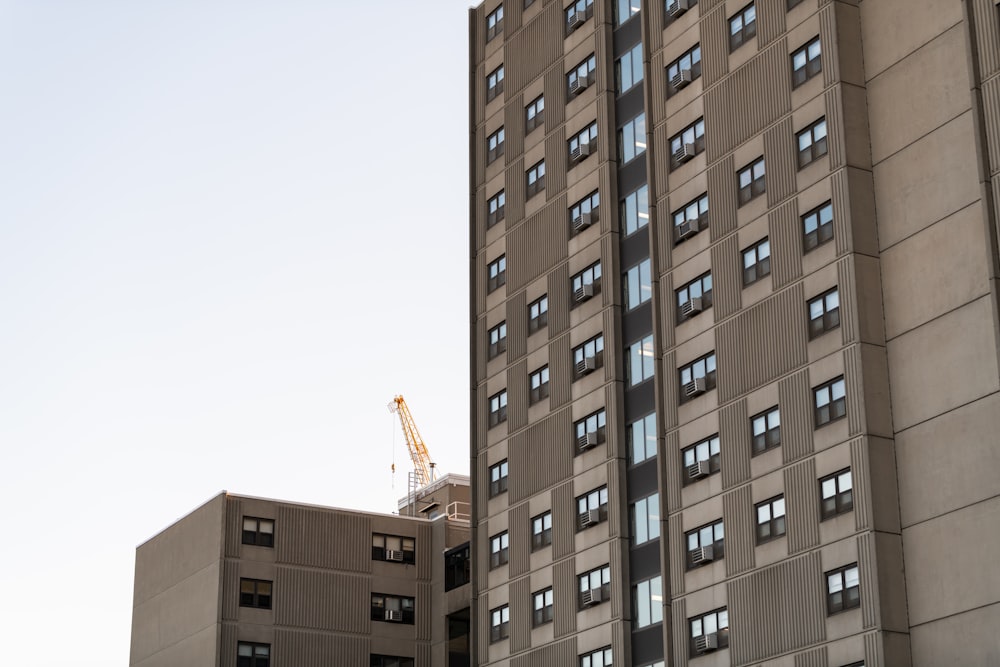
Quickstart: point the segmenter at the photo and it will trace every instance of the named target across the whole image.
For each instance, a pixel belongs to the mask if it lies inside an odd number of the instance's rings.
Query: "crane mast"
[[[411,413],[402,395],[397,395],[388,405],[389,411],[397,414],[401,425],[414,470],[414,477],[418,487],[425,486],[433,481],[434,466],[425,443],[421,437]]]

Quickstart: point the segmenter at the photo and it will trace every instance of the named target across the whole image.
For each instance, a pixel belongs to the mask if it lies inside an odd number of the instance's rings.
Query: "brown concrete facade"
[[[474,658],[482,665],[771,665],[775,666],[1000,664],[1000,578],[993,563],[1000,538],[1000,327],[997,199],[1000,195],[1000,10],[994,0],[580,0],[489,0],[470,11],[470,222]],[[611,583],[595,603],[582,576],[608,567]],[[587,494],[604,489],[607,501],[591,519]],[[550,616],[537,616],[537,595],[551,589]],[[639,447],[644,431],[656,444]],[[547,516],[548,535],[536,533]]]

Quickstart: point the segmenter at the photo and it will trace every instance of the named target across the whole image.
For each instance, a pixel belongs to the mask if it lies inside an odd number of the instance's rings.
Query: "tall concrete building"
[[[790,667],[1000,665],[1000,408],[997,199],[1000,195],[1000,10],[992,0],[489,0],[470,11],[473,645],[477,664],[544,667],[768,665]]]

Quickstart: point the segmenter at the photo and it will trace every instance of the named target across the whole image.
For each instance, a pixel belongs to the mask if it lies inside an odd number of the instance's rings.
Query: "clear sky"
[[[19,667],[128,665],[135,547],[220,491],[387,512],[405,492],[409,464],[398,423],[385,407],[396,393],[404,394],[440,471],[468,473],[468,209],[467,0],[382,0],[0,0],[0,491],[5,527],[0,555],[7,593],[0,612],[5,662]]]

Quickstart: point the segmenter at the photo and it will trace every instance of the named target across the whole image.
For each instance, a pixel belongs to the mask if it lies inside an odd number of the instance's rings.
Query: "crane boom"
[[[433,481],[433,464],[427,448],[421,437],[411,413],[402,395],[398,395],[387,405],[390,411],[398,415],[413,465],[418,486],[422,487]]]

